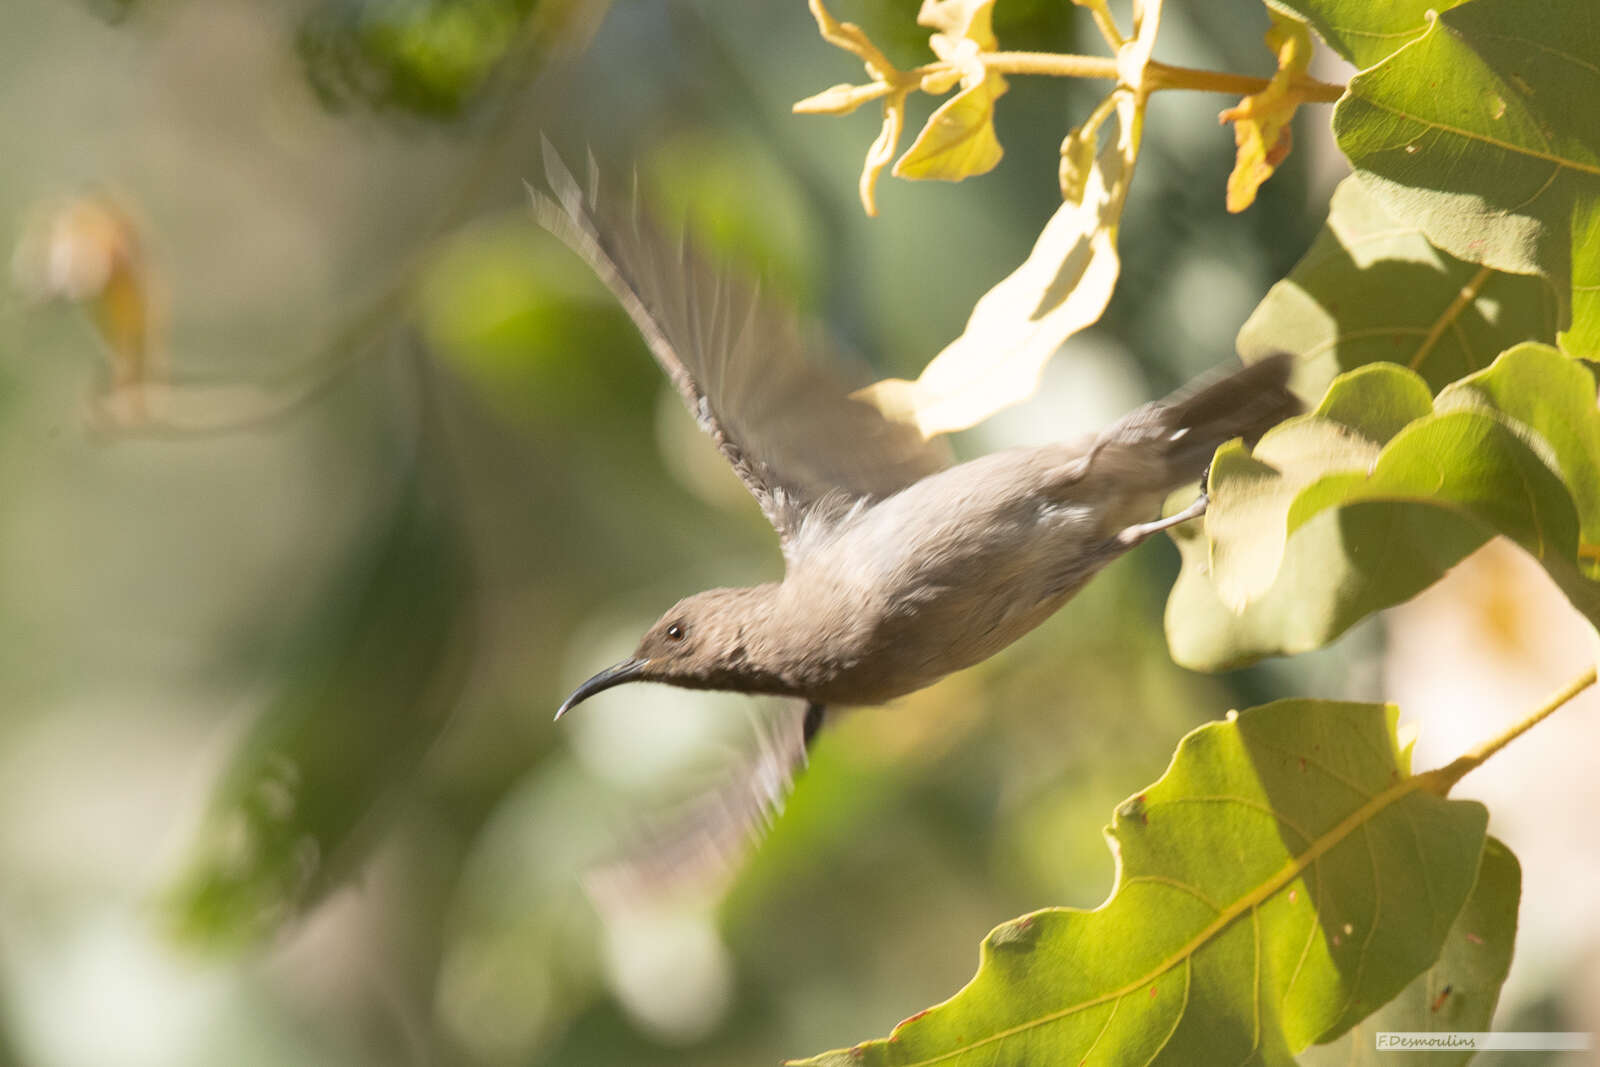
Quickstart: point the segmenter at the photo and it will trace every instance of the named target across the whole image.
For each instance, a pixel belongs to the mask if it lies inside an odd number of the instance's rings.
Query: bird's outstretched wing
[[[686,241],[668,242],[640,214],[636,195],[625,212],[601,208],[593,165],[586,194],[547,143],[543,152],[550,195],[529,187],[536,220],[580,255],[621,302],[690,410],[759,503],[789,555],[802,521],[819,518],[818,505],[845,509],[857,501],[889,495],[950,463],[943,444],[925,441],[914,427],[887,419],[872,405],[850,398],[847,384],[837,375],[843,363],[803,335],[797,321],[762,299],[756,289],[720,276],[694,254]]]
[[[757,723],[754,749],[744,754],[739,767],[726,775],[721,784],[647,824],[622,855],[585,873],[584,886],[602,913],[625,912],[644,902],[684,896],[715,897],[725,890],[751,851],[783,809],[798,774],[806,765],[812,711],[805,704],[790,702],[778,717]]]

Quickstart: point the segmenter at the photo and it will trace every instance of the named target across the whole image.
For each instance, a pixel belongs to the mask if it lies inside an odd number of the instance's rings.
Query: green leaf
[[[1472,894],[1451,928],[1438,961],[1391,1002],[1355,1026],[1334,1043],[1309,1049],[1299,1057],[1300,1067],[1392,1067],[1394,1053],[1377,1051],[1374,1035],[1379,1032],[1483,1032],[1488,1030],[1513,955],[1522,872],[1513,853],[1497,839],[1488,838]],[[1474,1054],[1465,1051],[1428,1053],[1422,1061],[1431,1066],[1466,1063]]]
[[[1117,883],[1108,902],[1093,911],[1061,908],[1036,912],[1000,926],[984,940],[977,976],[951,999],[901,1023],[890,1037],[805,1061],[816,1066],[949,1064],[953,1067],[1038,1064],[1293,1063],[1293,1054],[1315,1041],[1330,1040],[1400,992],[1434,961],[1471,890],[1483,847],[1486,812],[1477,803],[1447,800],[1430,791],[1430,778],[1410,775],[1409,754],[1396,739],[1394,707],[1290,699],[1202,727],[1184,739],[1163,779],[1120,806],[1108,835],[1119,858]]]
[[[1540,5],[1536,13],[1517,0],[1476,0],[1440,14],[1418,39],[1352,80],[1332,120],[1339,145],[1390,215],[1419,227],[1432,243],[1461,259],[1504,272],[1542,274],[1555,284],[1563,302],[1562,346],[1573,356],[1600,356],[1600,112],[1592,104],[1600,95],[1600,31],[1591,0],[1566,0]]]
[[[1265,0],[1268,7],[1291,13],[1309,23],[1322,39],[1341,55],[1359,68],[1370,67],[1425,32],[1432,13],[1445,10],[1465,0],[1289,0]]]
[[[203,943],[230,945],[259,940],[315,902],[349,870],[360,845],[358,830],[372,825],[373,810],[407,783],[453,707],[468,655],[470,589],[462,545],[436,487],[416,471],[376,542],[357,555],[342,586],[328,593],[329,611],[300,651],[288,682],[246,737],[216,791],[190,861],[168,900],[179,935]]]
[[[1425,408],[1426,384],[1413,372],[1388,364],[1373,364],[1337,379],[1319,409],[1268,432],[1250,454],[1237,444],[1220,449],[1212,470],[1212,502],[1202,533],[1190,529],[1177,536],[1185,564],[1166,611],[1168,636],[1176,660],[1197,669],[1221,669],[1270,654],[1297,652],[1328,642],[1370,612],[1410,598],[1494,534],[1508,536],[1536,557],[1579,610],[1600,626],[1600,423],[1594,379],[1585,366],[1543,345],[1525,344],[1503,353],[1489,368],[1448,387]]]
[[[1248,363],[1282,350],[1298,355],[1295,389],[1314,403],[1338,374],[1378,360],[1401,364],[1419,372],[1433,390],[1487,366],[1499,352],[1523,340],[1555,341],[1559,300],[1548,279],[1500,272],[1470,264],[1433,248],[1418,228],[1393,218],[1359,179],[1345,178],[1333,194],[1327,223],[1288,277],[1274,286],[1240,331],[1237,350]]]

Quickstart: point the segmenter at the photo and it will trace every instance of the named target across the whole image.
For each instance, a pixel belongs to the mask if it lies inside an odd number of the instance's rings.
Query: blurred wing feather
[[[804,703],[788,706],[776,720],[757,724],[756,744],[726,776],[720,784],[645,827],[623,855],[587,872],[583,883],[601,912],[626,912],[649,902],[680,896],[714,896],[724,890],[783,809],[798,774],[806,767],[807,751],[804,728],[806,709]]]
[[[686,237],[671,245],[639,214],[637,193],[625,217],[606,216],[598,207],[593,176],[587,196],[547,144],[544,159],[552,197],[530,188],[535,219],[581,256],[620,301],[686,405],[761,506],[789,554],[802,523],[842,513],[861,500],[884,497],[948,465],[948,452],[941,443],[925,441],[913,426],[889,420],[870,404],[850,398],[848,386],[833,372],[843,362],[814,359],[795,319],[764,302],[757,288],[741,285],[708,268]]]

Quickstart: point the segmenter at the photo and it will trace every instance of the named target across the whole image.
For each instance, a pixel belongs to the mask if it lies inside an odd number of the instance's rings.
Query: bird
[[[619,209],[603,201],[592,159],[584,188],[546,144],[546,191],[528,186],[535,220],[582,258],[628,313],[669,381],[762,509],[778,537],[785,565],[781,580],[693,593],[672,606],[645,632],[631,656],[581,682],[559,706],[557,720],[599,692],[636,682],[794,698],[793,709],[763,741],[756,758],[711,795],[650,859],[625,862],[611,874],[631,884],[694,863],[694,854],[730,857],[769,826],[833,708],[884,704],[991,657],[1052,616],[1101,569],[1154,534],[1205,514],[1204,477],[1217,447],[1237,437],[1250,441],[1302,409],[1288,385],[1293,360],[1281,353],[1198,382],[1163,401],[1148,403],[1084,440],[1005,450],[955,464],[944,442],[885,415],[853,392],[843,361],[789,311],[709,266],[687,238],[668,240],[642,211],[637,193]],[[1161,507],[1171,494],[1190,483],[1199,487],[1194,502],[1163,518]]]

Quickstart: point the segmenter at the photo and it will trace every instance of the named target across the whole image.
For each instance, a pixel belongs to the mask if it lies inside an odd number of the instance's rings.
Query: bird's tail
[[[1280,352],[1241,369],[1201,379],[1168,398],[1139,408],[1103,432],[1095,443],[1092,466],[1113,468],[1112,477],[1122,476],[1148,491],[1164,493],[1201,478],[1217,447],[1239,436],[1251,444],[1271,427],[1303,410],[1301,403],[1287,387],[1294,357]]]

